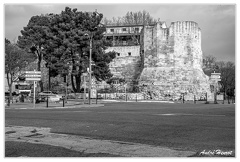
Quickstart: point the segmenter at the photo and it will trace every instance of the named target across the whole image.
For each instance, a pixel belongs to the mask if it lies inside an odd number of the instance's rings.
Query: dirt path
[[[121,156],[132,157],[186,157],[195,154],[195,152],[189,151],[180,151],[158,146],[154,146],[143,144],[116,141],[104,140],[92,139],[90,138],[73,135],[60,134],[50,133],[50,128],[29,127],[13,126],[5,127],[5,141],[12,141],[27,142],[37,144],[44,144],[63,147],[72,150],[87,153],[104,153]]]

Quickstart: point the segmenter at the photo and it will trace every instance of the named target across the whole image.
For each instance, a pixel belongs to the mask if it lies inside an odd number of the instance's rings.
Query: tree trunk
[[[76,88],[74,82],[74,77],[71,73],[71,78],[72,88],[74,92],[76,92]]]
[[[75,93],[80,93],[81,87],[80,85],[81,81],[81,76],[78,75],[76,76],[71,75],[71,77],[72,87]],[[74,77],[75,79],[75,84],[74,81]]]
[[[75,76],[76,82],[76,92],[80,93],[80,89],[81,77],[82,76],[79,75]]]
[[[37,67],[37,71],[41,71],[41,61],[42,60],[38,59]],[[40,79],[39,84],[41,93],[43,90],[44,92],[43,83]]]
[[[9,90],[9,96],[8,101],[10,105],[10,101],[12,100],[12,81],[13,83],[12,79],[12,75],[10,73],[11,77],[10,79],[9,74],[8,72],[7,75],[7,79]]]
[[[12,101],[13,104],[12,90],[12,84],[11,82],[9,89],[9,93],[10,97],[9,95],[10,99],[9,98],[10,102]]]
[[[41,51],[39,50],[37,50],[38,61],[37,64],[37,71],[41,71],[41,64],[42,58]],[[40,79],[39,84],[41,93],[43,90],[44,92],[43,83]]]

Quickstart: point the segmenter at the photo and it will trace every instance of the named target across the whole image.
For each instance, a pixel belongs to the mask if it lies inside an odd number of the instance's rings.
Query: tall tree
[[[66,7],[64,11],[61,12],[61,14],[54,15],[51,20],[47,33],[48,37],[44,49],[47,54],[43,56],[51,68],[57,70],[58,73],[64,76],[68,74],[70,69],[72,87],[75,92],[80,92],[81,75],[86,72],[89,66],[90,46],[90,41],[92,44],[92,52],[93,70],[93,74],[98,81],[104,80],[112,76],[109,69],[109,64],[115,56],[115,52],[105,53],[105,49],[111,44],[105,40],[103,36],[104,31],[106,30],[104,26],[100,24],[102,19],[103,15],[96,12],[88,13],[90,12],[85,12],[77,11],[77,9],[73,9]]]
[[[203,67],[202,65],[203,70],[206,75],[211,76],[211,72],[212,74],[215,70],[216,71],[217,66],[216,63],[217,61],[216,57],[215,57],[211,55],[206,55],[208,56],[204,56],[203,61]]]
[[[152,17],[147,11],[143,10],[144,11],[132,12],[130,11],[126,13],[127,14],[122,17],[118,17],[118,18],[113,17],[112,20],[110,20],[106,18],[103,19],[103,23],[106,25],[146,25],[155,23],[160,20],[159,19],[157,20]]]
[[[5,38],[5,72],[7,79],[8,87],[9,85],[10,98],[12,98],[12,86],[14,81],[16,81],[21,70],[24,68],[31,62],[35,59],[34,57],[25,51],[19,48],[16,44],[12,44],[10,41]]]
[[[211,76],[211,73],[215,72],[217,73],[221,73],[221,81],[219,82],[221,86],[221,87],[220,91],[224,93],[224,99],[226,94],[232,96],[234,95],[235,85],[235,66],[233,62],[217,61],[216,57],[215,57],[211,55],[208,55],[204,57],[203,62],[203,70],[206,75]]]
[[[221,82],[220,80],[221,87],[221,91],[224,92],[224,97],[227,93],[228,96],[234,96],[235,90],[235,66],[233,62],[225,62],[221,61],[216,63],[217,67],[217,72],[221,73]]]
[[[41,63],[43,59],[44,45],[45,44],[47,35],[46,36],[46,31],[48,27],[50,21],[49,19],[49,15],[45,16],[43,15],[39,15],[41,16],[33,16],[29,21],[26,27],[22,28],[24,29],[20,31],[22,35],[18,37],[18,42],[17,42],[19,47],[23,48],[27,51],[32,53],[37,56],[37,61],[38,59],[37,65],[38,65],[36,70],[39,71],[41,71]],[[43,91],[43,82],[41,81],[39,81],[41,91]]]

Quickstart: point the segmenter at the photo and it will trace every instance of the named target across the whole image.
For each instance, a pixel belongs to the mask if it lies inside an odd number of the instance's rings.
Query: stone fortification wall
[[[210,91],[209,78],[203,73],[202,68],[201,34],[200,30],[197,23],[189,21],[183,22],[172,22],[169,28],[162,28],[159,23],[154,26],[148,26],[144,28],[144,68],[141,74],[139,82],[140,85],[145,85],[142,93],[147,93],[151,95],[155,99],[161,99],[162,97],[167,95],[174,96],[174,98],[180,98],[182,93],[188,94],[192,97],[194,93],[197,98],[201,98],[202,94],[208,93],[210,96]]]
[[[140,46],[119,46],[117,47],[110,47],[105,51],[115,51],[117,54],[115,59],[111,62],[109,66],[112,74],[116,77],[128,79],[132,80],[135,79],[136,76],[139,75],[140,66],[141,62],[140,51]]]
[[[171,24],[170,28],[162,28],[160,24],[156,24],[155,26],[148,26],[144,28],[144,52],[145,50],[144,59],[144,67],[170,67],[174,66],[181,67],[201,68],[202,64],[201,38],[201,32],[196,22],[176,22]]]

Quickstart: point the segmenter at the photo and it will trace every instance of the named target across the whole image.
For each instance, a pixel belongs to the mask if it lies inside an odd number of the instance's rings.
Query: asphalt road
[[[200,152],[204,150],[214,150],[219,149],[227,151],[235,151],[235,105],[231,104],[179,104],[157,103],[108,103],[103,107],[57,109],[5,109],[5,125],[29,126],[44,127],[50,127],[53,133],[59,133],[79,135],[99,139],[116,140],[120,141],[140,143],[161,146],[165,146],[173,149]]]

